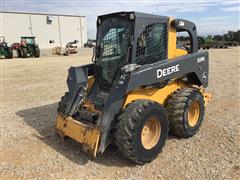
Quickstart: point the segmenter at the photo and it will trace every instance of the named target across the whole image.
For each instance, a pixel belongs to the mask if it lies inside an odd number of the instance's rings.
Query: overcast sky
[[[229,30],[238,30],[240,25],[239,24],[240,2],[239,0],[201,0],[185,0],[183,1],[177,0],[106,0],[0,0],[1,6],[0,5],[2,11],[11,11],[30,12],[53,13],[64,14],[83,15],[87,17],[88,36],[94,39],[96,30],[95,25],[96,17],[99,15],[119,11],[136,11],[160,15],[170,16],[178,18],[184,18],[192,21],[197,24],[198,34],[202,35],[215,34],[221,34],[225,33]]]

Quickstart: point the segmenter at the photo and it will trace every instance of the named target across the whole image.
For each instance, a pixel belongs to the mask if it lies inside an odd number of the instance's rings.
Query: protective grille
[[[137,40],[136,62],[136,63],[141,65],[146,64],[150,64],[161,60],[166,59],[167,47],[167,23],[162,23],[158,22],[160,23],[155,23],[147,25],[144,29],[140,35]]]
[[[119,35],[124,33],[124,28],[114,28],[110,29],[108,33],[104,36],[102,43],[103,52],[103,56],[109,56],[119,54],[121,53],[120,42]]]

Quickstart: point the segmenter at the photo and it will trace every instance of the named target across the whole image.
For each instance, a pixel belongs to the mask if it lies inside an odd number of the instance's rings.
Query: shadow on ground
[[[89,160],[101,164],[108,166],[116,166],[120,167],[125,166],[134,166],[131,162],[122,157],[120,153],[118,152],[116,146],[110,145],[104,153],[96,159],[92,158],[91,156],[84,152],[82,150],[81,144],[69,138],[63,140],[62,138],[55,133],[55,121],[57,110],[57,103],[51,104],[33,108],[22,110],[15,113],[22,118],[24,122],[25,122],[30,126],[37,130],[40,133],[34,136],[41,140],[46,144],[70,160],[75,163],[82,165],[86,164]]]

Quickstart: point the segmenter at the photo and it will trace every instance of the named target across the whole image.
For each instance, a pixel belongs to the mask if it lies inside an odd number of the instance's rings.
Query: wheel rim
[[[188,110],[188,122],[191,127],[194,127],[197,123],[199,118],[200,112],[200,106],[198,102],[199,101],[194,100],[191,104]]]
[[[143,127],[141,134],[141,138],[142,144],[145,149],[150,149],[154,147],[158,142],[161,134],[161,125],[159,121],[156,117],[152,117],[148,119]]]

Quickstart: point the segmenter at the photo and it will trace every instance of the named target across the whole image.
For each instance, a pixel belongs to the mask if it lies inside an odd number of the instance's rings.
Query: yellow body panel
[[[188,54],[187,50],[177,48],[175,52],[176,57],[183,56],[183,55],[187,55]]]
[[[171,22],[175,19],[171,18],[170,18],[169,22],[168,37],[168,59],[170,60],[177,57],[185,55],[189,54],[188,53],[186,50],[182,49],[178,49],[177,46],[177,35],[176,30],[175,28],[171,26]]]
[[[203,93],[204,97],[205,106],[207,106],[210,101],[211,101],[212,97],[213,96],[209,93],[204,93],[206,92]]]
[[[139,99],[143,99],[150,100],[157,102],[161,104],[165,104],[167,99],[173,92],[186,86],[185,84],[177,81],[175,81],[171,83],[160,89],[158,88],[140,88],[131,92],[127,97],[124,104],[124,107],[128,104],[135,100]]]
[[[58,113],[56,120],[56,128],[58,132],[62,137],[67,136],[85,145],[85,150],[88,151],[89,151],[96,157],[98,146],[100,136],[100,132],[99,130],[84,123],[77,121],[70,117],[64,117],[63,115],[59,114]]]
[[[173,21],[173,18],[170,18],[169,22],[168,37],[168,59],[171,59],[176,57],[176,42],[177,44],[176,40],[177,42],[176,35],[176,30],[175,28],[171,26],[171,22]]]
[[[150,100],[157,102],[163,105],[166,105],[166,102],[169,96],[175,91],[181,89],[185,87],[192,87],[191,85],[187,85],[184,83],[176,80],[171,83],[160,89],[158,88],[140,88],[129,93],[126,99],[123,107],[125,108],[126,105],[134,101],[135,100],[141,99]],[[205,93],[203,88],[197,88],[202,94],[204,98],[205,103],[205,107],[208,104],[211,98],[211,96],[209,93]]]

